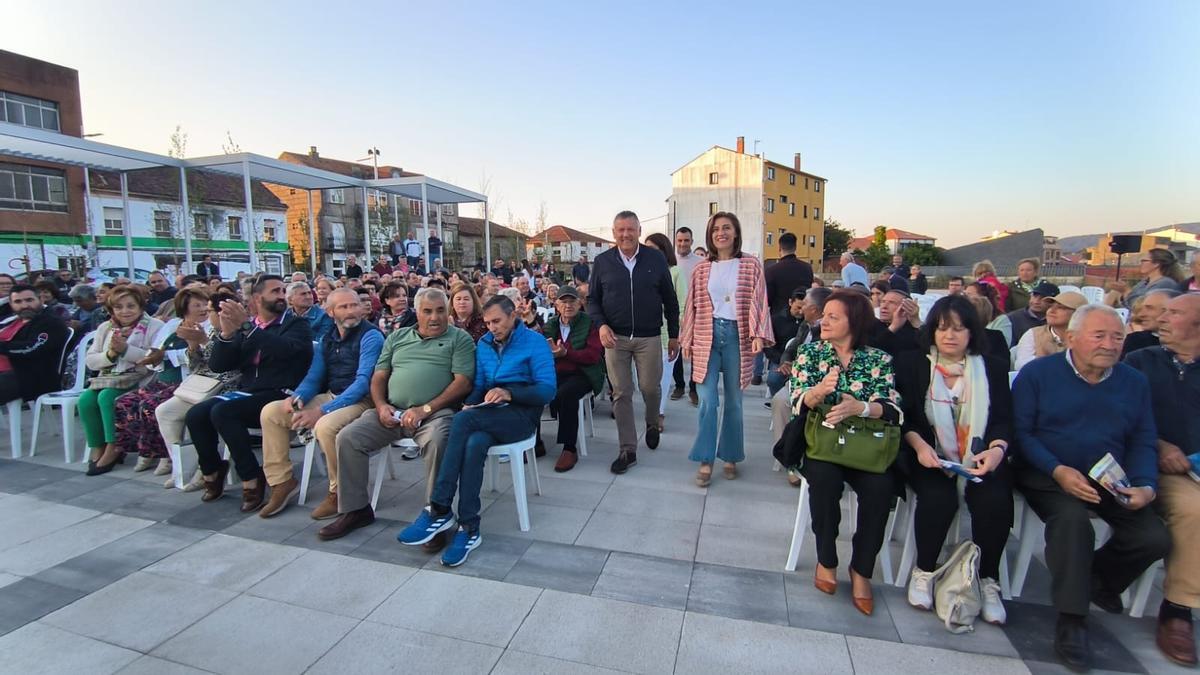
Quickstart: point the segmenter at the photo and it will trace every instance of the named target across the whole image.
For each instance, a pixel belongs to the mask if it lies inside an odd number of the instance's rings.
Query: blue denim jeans
[[[440,507],[450,508],[457,490],[459,497],[457,521],[469,530],[477,529],[479,524],[480,496],[488,450],[491,446],[517,442],[534,435],[541,408],[531,414],[530,407],[510,404],[506,407],[478,410],[468,409],[454,414],[446,447],[443,452],[430,502]]]
[[[752,375],[758,377],[762,377],[764,374],[764,369],[767,364],[764,353],[760,352],[754,356]]]
[[[713,338],[705,380],[698,386],[699,402],[699,429],[689,457],[692,461],[712,463],[715,456],[726,462],[742,462],[744,458],[742,395],[740,387],[740,349],[737,322],[721,319],[713,319]],[[723,380],[725,393],[724,407],[718,436],[718,376]]]
[[[767,366],[766,383],[770,392],[768,398],[772,397],[788,384],[788,377],[779,372],[779,363],[775,362],[769,362]]]

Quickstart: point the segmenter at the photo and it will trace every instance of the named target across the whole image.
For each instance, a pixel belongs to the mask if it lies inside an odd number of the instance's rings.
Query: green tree
[[[878,272],[884,267],[890,264],[892,254],[885,244],[875,241],[864,251],[859,261],[871,272]]]
[[[824,239],[823,258],[834,258],[849,250],[849,245],[852,238],[852,233],[843,227],[838,221],[828,218],[824,221]]]
[[[929,266],[937,266],[942,264],[943,249],[930,244],[914,244],[906,247],[902,250],[904,259],[907,264],[916,264],[924,267]]]

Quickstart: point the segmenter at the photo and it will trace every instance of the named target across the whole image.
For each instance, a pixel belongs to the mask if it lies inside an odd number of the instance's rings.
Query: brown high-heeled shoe
[[[814,573],[814,587],[823,593],[831,595],[835,594],[837,589],[836,570],[832,570],[835,578],[833,580],[820,578],[820,574],[821,570],[829,569],[817,564]]]
[[[856,609],[868,616],[872,616],[874,607],[873,598],[873,594],[864,597],[854,594],[853,587],[854,578],[865,579],[868,584],[868,589],[870,589],[869,580],[859,575],[852,569],[850,573],[852,586],[852,602]]]

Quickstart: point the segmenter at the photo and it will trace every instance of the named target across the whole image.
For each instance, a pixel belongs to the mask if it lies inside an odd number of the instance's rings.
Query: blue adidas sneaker
[[[441,562],[443,566],[454,567],[464,564],[470,552],[481,544],[481,536],[478,529],[471,532],[461,526],[455,534],[450,544],[443,553]]]
[[[452,529],[456,523],[452,511],[438,517],[432,513],[431,508],[427,506],[421,512],[416,521],[401,531],[396,537],[399,542],[406,545],[421,545],[430,541],[436,534]]]

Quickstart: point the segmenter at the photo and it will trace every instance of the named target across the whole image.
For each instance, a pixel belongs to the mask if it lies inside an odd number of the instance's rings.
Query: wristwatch
[[[425,404],[422,408],[423,413],[427,415],[431,414],[433,411],[432,407],[428,404]]]

